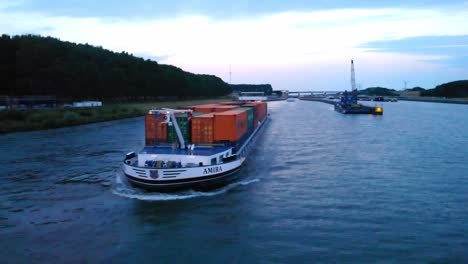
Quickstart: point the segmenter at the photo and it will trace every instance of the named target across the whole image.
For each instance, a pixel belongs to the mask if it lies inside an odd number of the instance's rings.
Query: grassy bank
[[[425,97],[419,96],[421,97],[399,97],[398,100],[404,101],[408,101],[427,102],[442,103],[461,104],[468,104],[468,98],[451,98],[431,97]]]
[[[175,108],[180,106],[228,101],[225,99],[204,99],[202,100],[172,101],[163,102],[127,103],[119,103],[105,104],[101,107],[89,108],[67,108],[47,109],[15,110],[0,110],[0,133],[8,133],[22,131],[38,130],[63,127],[91,123],[141,116],[145,114],[150,109],[166,107],[169,108]]]

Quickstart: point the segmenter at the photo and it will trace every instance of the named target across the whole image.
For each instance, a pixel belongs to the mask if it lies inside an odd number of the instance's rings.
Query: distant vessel
[[[334,110],[344,114],[367,114],[382,115],[383,113],[383,108],[381,107],[375,107],[367,106],[357,103],[357,101],[356,97],[354,93],[350,95],[346,90],[341,98],[339,102],[334,105]]]
[[[355,82],[355,77],[354,64],[352,59],[351,62],[351,81],[352,91],[350,95],[346,90],[343,95],[340,99],[340,101],[334,104],[334,110],[344,114],[366,114],[383,115],[383,107],[374,107],[363,105],[358,103],[358,95]]]
[[[288,97],[287,102],[293,102],[296,100],[293,98],[289,98]]]
[[[158,109],[149,111],[145,119],[146,135],[146,145],[138,154],[131,152],[126,155],[122,166],[124,174],[131,184],[145,189],[159,191],[173,191],[183,189],[211,189],[230,182],[238,178],[237,172],[245,161],[248,151],[255,139],[263,130],[268,119],[266,102],[235,102],[231,104],[216,104],[192,106],[182,110],[166,109]]]

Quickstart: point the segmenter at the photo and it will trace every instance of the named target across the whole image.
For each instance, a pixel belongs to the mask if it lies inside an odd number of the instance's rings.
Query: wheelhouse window
[[[216,158],[212,158],[211,161],[211,165],[216,165],[217,163],[217,158],[215,157]]]

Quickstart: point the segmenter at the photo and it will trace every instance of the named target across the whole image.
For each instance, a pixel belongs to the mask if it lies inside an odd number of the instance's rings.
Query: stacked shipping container
[[[213,108],[213,112],[222,112],[226,111],[233,110],[236,108],[237,108],[237,106],[225,105],[218,105],[220,106],[216,106]]]
[[[190,128],[189,115],[185,113],[181,114],[175,114],[176,120],[180,129],[185,142],[189,142],[190,140]],[[170,143],[178,142],[178,137],[175,129],[173,125],[169,125],[167,131],[167,141]]]
[[[191,137],[191,142],[195,144],[209,144],[213,143],[214,133],[213,135],[214,125],[214,115],[210,113],[202,115],[194,116],[192,118],[191,132],[192,139]]]
[[[166,142],[167,140],[167,125],[164,121],[164,115],[155,113],[152,114],[148,113],[145,117],[145,144],[148,145],[152,145],[158,142]]]
[[[232,110],[228,111],[214,114],[214,141],[237,141],[247,130],[247,112],[244,110]]]
[[[194,111],[199,112],[211,113],[216,106],[219,106],[216,104],[204,104],[206,105],[202,105],[194,106],[193,109]]]
[[[261,121],[266,117],[267,111],[267,104],[264,102],[248,102],[250,103],[243,104],[242,107],[252,107],[254,110],[254,128],[257,128],[259,121]]]
[[[251,102],[247,103],[235,102],[237,103],[211,104],[186,107],[195,111],[192,115],[186,114],[176,114],[176,118],[183,137],[186,142],[197,144],[210,144],[218,142],[226,142],[226,141],[239,143],[249,133],[258,126],[258,122],[263,120],[266,116],[267,106],[265,102]],[[164,114],[147,114],[145,119],[146,135],[145,137],[146,145],[151,145],[161,142],[167,142],[171,143],[179,141],[174,127],[164,123]]]
[[[205,105],[193,106],[189,108],[197,112],[203,112],[207,113],[216,112],[222,112],[234,109],[238,107],[234,105],[230,105],[212,104],[207,104]]]
[[[254,127],[254,109],[251,107],[238,107],[240,108],[236,108],[236,110],[240,110],[248,112],[247,113],[247,125],[248,129],[246,129],[250,132],[253,131]]]

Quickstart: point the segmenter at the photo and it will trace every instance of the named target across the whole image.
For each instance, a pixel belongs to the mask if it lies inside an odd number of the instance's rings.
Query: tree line
[[[145,98],[178,97],[220,96],[228,94],[233,90],[229,85],[216,76],[190,73],[170,65],[159,64],[155,61],[139,58],[125,52],[119,53],[86,44],[78,44],[62,41],[56,38],[31,35],[12,36],[2,35],[0,39],[0,95],[18,96],[23,95],[54,95],[59,98],[78,99],[99,99],[103,100],[116,99],[132,100]]]
[[[419,87],[409,88],[404,91],[415,91],[420,92],[420,96],[444,97],[453,98],[459,98],[468,97],[468,80],[460,80],[439,85],[432,89],[426,89]],[[371,87],[358,91],[359,94],[377,96],[398,96],[400,92],[395,90],[381,87]]]
[[[425,90],[421,91],[421,95],[423,96],[446,97],[457,98],[464,97],[468,97],[468,80],[458,80],[460,81],[456,81],[443,84],[437,86],[433,89]]]
[[[359,92],[357,93],[363,95],[376,96],[395,96],[399,94],[393,89],[390,89],[382,87],[370,87],[362,90],[357,91]]]

